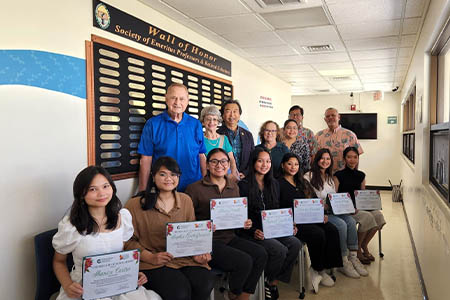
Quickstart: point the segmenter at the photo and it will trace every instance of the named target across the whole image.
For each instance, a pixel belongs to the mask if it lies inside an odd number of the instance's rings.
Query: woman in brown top
[[[181,171],[176,161],[170,157],[160,157],[153,165],[151,174],[147,185],[147,189],[128,201],[125,206],[130,212],[133,218],[134,235],[125,245],[125,249],[133,249],[137,248],[141,250],[140,270],[150,279],[145,286],[155,291],[165,300],[207,300],[214,285],[214,279],[207,262],[212,259],[209,253],[195,256],[176,258],[166,251],[166,222],[176,222],[195,221],[195,216],[192,201],[188,195],[176,191]]]
[[[213,250],[210,266],[220,269],[229,273],[229,286],[230,290],[228,293],[228,299],[249,299],[250,295],[254,293],[258,280],[261,275],[266,263],[267,255],[265,249],[261,246],[236,236],[233,229],[228,230],[218,230],[214,232],[213,241]],[[220,148],[215,148],[208,153],[207,160],[207,176],[187,187],[186,193],[191,196],[194,206],[197,220],[210,220],[210,200],[220,198],[240,198],[239,189],[235,181],[226,176],[230,165],[230,159],[226,151]],[[248,229],[252,227],[252,222],[249,218],[243,225],[244,229]]]

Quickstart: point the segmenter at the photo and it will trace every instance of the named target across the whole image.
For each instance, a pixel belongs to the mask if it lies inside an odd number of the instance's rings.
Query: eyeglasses
[[[228,166],[229,160],[225,159],[220,160],[214,159],[212,159],[208,162],[214,166],[217,166],[219,163],[224,167]]]
[[[218,118],[215,118],[207,117],[203,120],[205,120],[205,122],[218,122]]]
[[[277,130],[273,130],[265,129],[264,132],[268,133],[272,133],[272,134],[277,132]]]
[[[298,130],[298,127],[294,126],[288,126],[284,128],[287,130],[292,130],[290,129],[297,130]]]
[[[302,114],[300,113],[292,113],[289,115],[293,118],[302,116]]]
[[[181,177],[179,176],[181,175],[173,172],[169,173],[165,172],[158,172],[157,175],[163,178],[168,178],[166,177],[175,178]]]

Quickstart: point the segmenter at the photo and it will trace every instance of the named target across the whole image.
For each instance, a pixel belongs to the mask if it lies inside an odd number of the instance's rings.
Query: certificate
[[[297,224],[303,224],[324,223],[324,209],[323,200],[319,198],[314,198],[310,199],[294,199],[294,222]]]
[[[264,234],[264,238],[267,239],[280,237],[291,236],[293,235],[293,220],[292,215],[293,213],[291,208],[282,209],[266,210],[261,211],[262,222],[262,226]]]
[[[184,222],[174,223],[167,223],[166,228],[166,251],[175,257],[182,257],[198,255],[212,252],[212,236],[213,238],[212,224],[212,220],[207,220],[203,221]]]
[[[355,208],[354,208],[352,200],[349,193],[336,193],[332,194],[328,194],[328,198],[330,201],[331,206],[334,214],[336,215],[347,214],[351,214],[355,213]]]
[[[82,273],[83,299],[93,299],[109,297],[136,290],[138,279],[140,252],[137,250],[132,250],[128,251],[124,251],[99,255],[87,256],[83,258],[82,267]]]
[[[244,228],[244,222],[248,219],[247,198],[243,197],[244,198],[230,198],[212,199],[210,202],[210,215],[213,222],[216,227],[216,230],[232,229],[237,228]]]
[[[357,209],[366,210],[381,210],[381,201],[380,192],[377,190],[358,190],[354,192],[355,196],[356,207]]]

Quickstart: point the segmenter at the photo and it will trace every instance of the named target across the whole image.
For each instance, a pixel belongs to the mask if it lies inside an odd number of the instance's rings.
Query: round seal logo
[[[101,3],[96,6],[95,13],[96,20],[99,26],[103,29],[105,29],[109,27],[110,23],[110,14],[106,6],[102,3]]]

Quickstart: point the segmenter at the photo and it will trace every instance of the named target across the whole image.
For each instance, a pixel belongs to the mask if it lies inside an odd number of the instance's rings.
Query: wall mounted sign
[[[97,0],[93,0],[93,26],[139,43],[196,64],[226,75],[231,76],[231,62],[207,50],[178,37],[155,26],[122,11],[110,5]]]
[[[272,97],[261,96],[259,98],[259,103],[260,107],[264,108],[268,108],[273,109]]]
[[[397,124],[397,116],[388,116],[387,119],[387,124]]]

